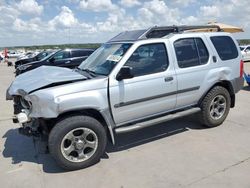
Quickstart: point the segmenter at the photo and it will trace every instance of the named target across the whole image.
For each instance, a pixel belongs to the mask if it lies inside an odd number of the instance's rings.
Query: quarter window
[[[169,65],[165,44],[161,43],[157,43],[153,44],[149,44],[143,45],[137,48],[128,60],[125,65],[125,66],[129,66],[133,68],[133,72],[132,70],[134,76],[139,76],[151,74],[165,71]]]
[[[207,49],[202,39],[198,38],[186,38],[184,39],[180,39],[174,42],[174,46],[177,59],[178,65],[180,68],[184,68],[202,65],[207,63],[209,58],[208,50]]]
[[[234,59],[238,57],[238,51],[235,44],[232,39],[231,37],[227,36],[215,36],[210,38],[217,52],[221,59],[222,60],[227,60]]]

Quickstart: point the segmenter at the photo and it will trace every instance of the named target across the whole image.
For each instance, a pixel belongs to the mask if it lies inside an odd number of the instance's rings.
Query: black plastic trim
[[[192,91],[197,90],[201,87],[199,86],[194,87],[185,89],[172,92],[162,94],[153,96],[140,99],[130,101],[126,102],[122,102],[114,105],[114,108],[117,108],[130,105],[143,102],[150,100],[152,100],[160,98],[169,96],[183,93]]]

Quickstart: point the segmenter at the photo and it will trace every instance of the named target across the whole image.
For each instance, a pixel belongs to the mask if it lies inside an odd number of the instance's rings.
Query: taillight
[[[240,77],[243,77],[244,71],[244,62],[245,61],[241,60],[240,65]]]

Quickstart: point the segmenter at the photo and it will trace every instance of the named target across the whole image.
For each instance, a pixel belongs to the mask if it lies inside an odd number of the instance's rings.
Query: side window
[[[61,51],[57,53],[56,53],[53,58],[56,60],[58,60],[65,59],[70,57],[70,52],[68,51]]]
[[[234,42],[231,37],[227,36],[215,36],[210,38],[217,52],[221,59],[222,60],[227,60],[234,59],[238,57],[238,51],[236,46]]]
[[[195,41],[197,45],[197,48],[200,61],[200,64],[205,64],[207,63],[209,58],[209,54],[207,49],[203,41],[201,41],[203,40],[199,38],[195,38]]]
[[[133,68],[133,72],[134,76],[139,76],[151,74],[165,71],[169,65],[167,53],[165,46],[165,44],[161,43],[156,43],[154,44],[149,44],[143,45],[137,48],[128,60],[125,65],[125,66],[129,66]]]
[[[198,38],[187,38],[183,39],[180,39],[174,42],[174,46],[177,59],[178,65],[180,68],[184,68],[202,65],[202,64],[206,64],[208,62],[209,56],[208,51],[202,39]]]
[[[72,51],[72,57],[79,57],[88,56],[89,55],[89,51],[81,50],[74,50],[76,51]]]

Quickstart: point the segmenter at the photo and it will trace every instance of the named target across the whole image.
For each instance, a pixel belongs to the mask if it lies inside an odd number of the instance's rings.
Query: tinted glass
[[[236,46],[231,37],[227,36],[214,36],[216,37],[211,37],[211,40],[217,52],[221,59],[222,60],[228,60],[233,59],[238,57],[238,52]]]
[[[70,58],[70,52],[68,51],[61,51],[57,53],[52,57],[56,60],[60,60],[63,59]]]
[[[196,46],[195,39],[191,38],[187,39],[182,39],[175,41],[174,46],[176,54],[179,67],[182,68],[190,67],[200,65],[200,63]]]
[[[84,61],[83,61],[79,67],[81,69],[87,69],[96,73],[96,74],[107,75],[109,74],[122,58],[126,53],[128,49],[132,46],[132,43],[114,43],[112,44],[104,44],[96,50]]]
[[[92,52],[93,51],[85,50],[76,50],[72,51],[72,57],[78,57],[89,56]]]
[[[37,60],[41,60],[42,59],[48,55],[49,55],[49,52],[42,52],[37,55]]]
[[[178,65],[180,68],[184,68],[202,65],[207,63],[209,58],[209,54],[207,49],[202,39],[198,38],[187,38],[185,39],[180,39],[174,42],[174,46],[176,54]]]
[[[134,76],[138,76],[150,74],[165,71],[169,65],[165,44],[150,44],[146,45],[143,45],[137,48],[133,54],[131,56],[126,63],[125,66],[129,66],[133,68],[133,72]]]
[[[200,61],[200,64],[205,64],[207,63],[209,58],[209,54],[207,49],[203,41],[201,41],[203,40],[199,38],[195,38],[195,41],[197,45],[197,48]]]

